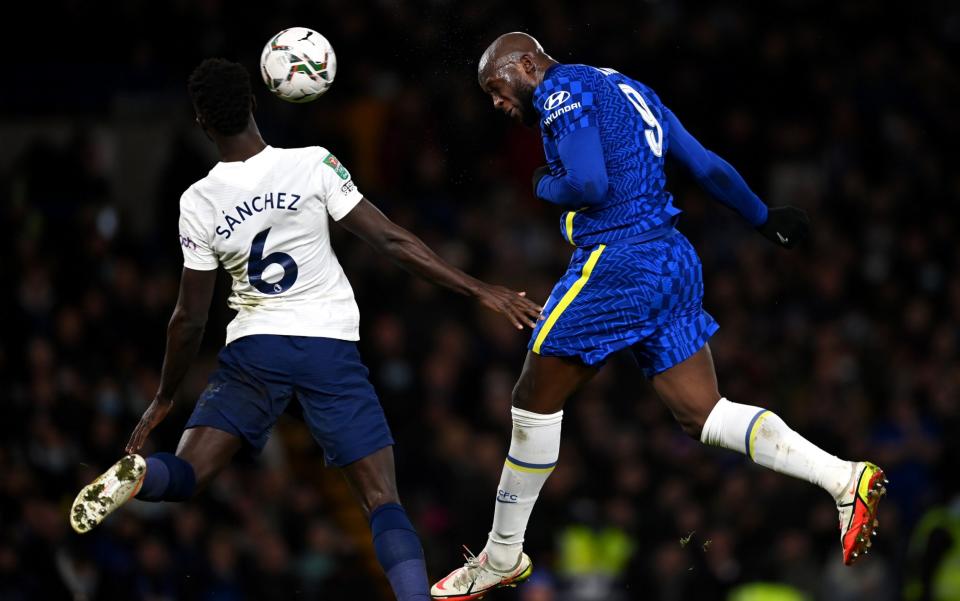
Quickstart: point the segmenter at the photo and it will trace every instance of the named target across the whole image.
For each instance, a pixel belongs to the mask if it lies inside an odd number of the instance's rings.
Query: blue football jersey
[[[574,64],[558,64],[548,69],[542,82],[534,92],[533,102],[539,113],[544,150],[552,175],[563,177],[565,173],[557,148],[564,137],[581,128],[593,126],[599,129],[609,186],[600,203],[562,214],[560,231],[572,245],[587,246],[638,237],[673,225],[680,210],[673,206],[671,194],[665,190],[664,162],[668,144],[668,125],[663,104],[649,87],[614,70]]]

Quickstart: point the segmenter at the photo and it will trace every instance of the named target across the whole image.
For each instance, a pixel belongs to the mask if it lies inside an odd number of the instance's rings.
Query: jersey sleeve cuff
[[[217,269],[219,265],[218,263],[202,263],[194,261],[188,260],[184,260],[183,265],[187,268],[198,271],[209,271]]]
[[[753,224],[754,227],[759,227],[765,224],[769,217],[769,209],[766,205],[761,203],[761,207],[758,211]]]
[[[341,201],[337,202],[335,206],[328,205],[328,211],[330,215],[335,221],[339,221],[353,210],[360,202],[363,198],[363,194],[356,188],[348,194],[346,198]]]

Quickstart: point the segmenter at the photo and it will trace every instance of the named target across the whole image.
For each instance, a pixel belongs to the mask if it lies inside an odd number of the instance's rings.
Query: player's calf
[[[704,443],[741,452],[757,463],[778,472],[811,482],[825,489],[836,500],[840,499],[854,475],[855,464],[827,453],[795,432],[776,414],[763,408],[731,402],[722,398],[714,408],[704,426],[700,439]]]
[[[522,552],[523,537],[533,509],[543,485],[553,471],[558,461],[563,411],[547,415],[535,413],[514,407],[511,411],[513,419],[513,434],[502,472],[496,499],[493,524],[483,555],[488,558],[490,565],[497,570],[508,570],[515,565]]]
[[[402,506],[397,503],[388,503],[374,508],[370,514],[370,523],[376,556],[389,581],[398,601],[426,601],[429,597],[424,555],[418,536]]]
[[[187,500],[192,497],[197,485],[195,472],[193,466],[187,461],[170,453],[160,452],[145,459],[146,469],[141,488],[135,496],[140,500],[153,502],[166,501],[178,502]]]
[[[762,408],[734,403],[721,398],[704,425],[701,440],[705,443],[741,452],[757,463],[778,472],[811,482],[825,489],[835,500],[840,516],[841,539],[844,563],[848,565],[867,552],[878,524],[877,509],[887,483],[883,471],[872,463],[846,461],[824,451],[795,432],[776,414]]]
[[[399,501],[395,479],[394,459],[392,446],[388,445],[344,466],[344,473],[369,518],[376,556],[390,583],[395,595],[399,601],[429,600],[429,589],[422,546],[415,530]]]

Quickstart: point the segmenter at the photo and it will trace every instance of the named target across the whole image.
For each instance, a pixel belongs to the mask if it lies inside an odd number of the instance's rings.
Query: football
[[[294,27],[283,30],[271,38],[264,47],[261,55],[260,68],[263,81],[274,94],[285,101],[300,103],[313,101],[328,90],[334,81],[337,64],[334,50],[326,38],[314,30],[302,27]]]

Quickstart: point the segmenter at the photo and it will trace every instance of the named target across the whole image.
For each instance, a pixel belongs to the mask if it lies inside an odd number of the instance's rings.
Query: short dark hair
[[[223,135],[233,135],[241,133],[248,125],[252,93],[249,73],[242,64],[219,58],[208,58],[199,64],[189,77],[188,88],[192,101],[198,113],[202,118],[206,127],[210,128]]]

